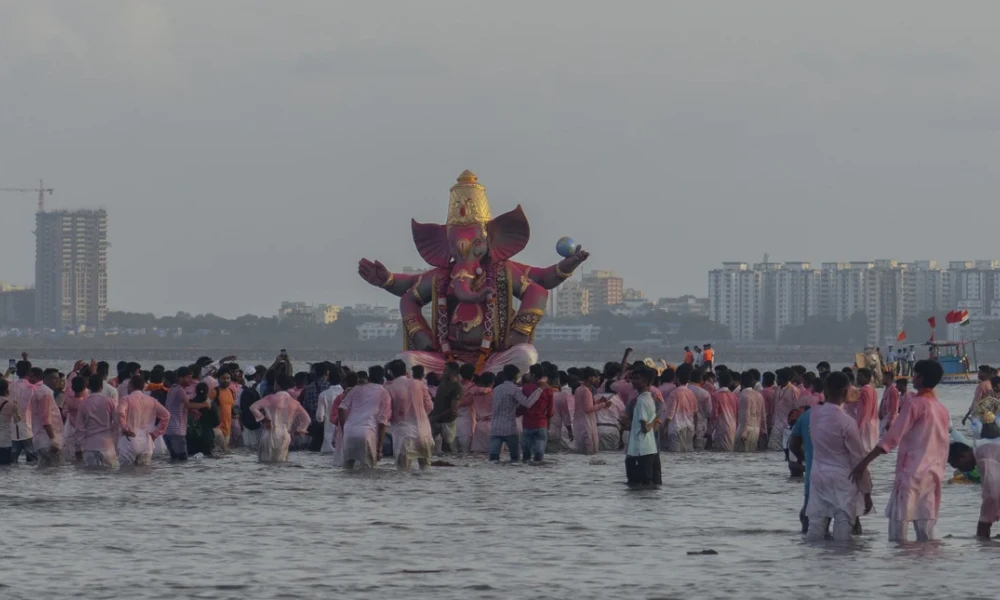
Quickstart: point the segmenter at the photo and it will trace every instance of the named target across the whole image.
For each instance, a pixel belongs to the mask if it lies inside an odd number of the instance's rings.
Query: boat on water
[[[944,374],[941,383],[947,385],[978,384],[978,365],[976,360],[975,341],[940,342],[936,341],[929,341],[924,344],[927,350],[927,358],[939,362],[943,368]],[[883,365],[883,360],[876,348],[872,347],[866,347],[863,352],[855,354],[855,368],[867,367],[876,373],[884,373],[888,366]],[[896,378],[910,379],[910,375],[895,374]],[[973,355],[971,361],[968,353],[969,349]]]

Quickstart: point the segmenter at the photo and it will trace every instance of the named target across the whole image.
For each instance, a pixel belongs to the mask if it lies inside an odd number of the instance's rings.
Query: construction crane
[[[40,179],[38,188],[0,188],[0,192],[17,192],[21,193],[34,192],[38,192],[38,212],[45,212],[44,201],[45,193],[52,194],[55,190],[52,188],[45,188],[42,180]]]

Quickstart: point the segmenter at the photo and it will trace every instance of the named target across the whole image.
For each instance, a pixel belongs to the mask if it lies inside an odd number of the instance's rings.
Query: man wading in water
[[[633,369],[632,376],[633,385],[639,394],[632,415],[632,422],[625,464],[628,487],[655,485],[662,485],[660,460],[656,436],[660,423],[653,398],[649,390],[652,374],[647,368]]]

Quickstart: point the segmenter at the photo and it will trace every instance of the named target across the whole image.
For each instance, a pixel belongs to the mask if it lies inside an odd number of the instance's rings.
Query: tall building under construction
[[[104,209],[94,210],[59,211],[37,212],[36,217],[35,317],[37,326],[58,331],[99,329],[103,324],[107,311],[107,213]]]

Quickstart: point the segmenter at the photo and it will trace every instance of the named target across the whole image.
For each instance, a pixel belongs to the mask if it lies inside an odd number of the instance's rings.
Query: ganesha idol
[[[485,190],[473,173],[465,170],[451,189],[446,224],[412,223],[412,233],[419,255],[434,268],[418,274],[390,273],[382,263],[361,259],[358,272],[363,279],[399,297],[404,333],[404,350],[399,357],[410,367],[421,364],[428,372],[441,372],[447,360],[475,363],[478,371],[498,371],[508,364],[517,365],[523,372],[538,359],[532,342],[535,329],[542,317],[549,291],[564,282],[589,255],[579,246],[557,264],[544,268],[533,267],[510,260],[528,244],[530,228],[521,206],[493,219]],[[432,304],[431,324],[422,316],[422,306]]]

